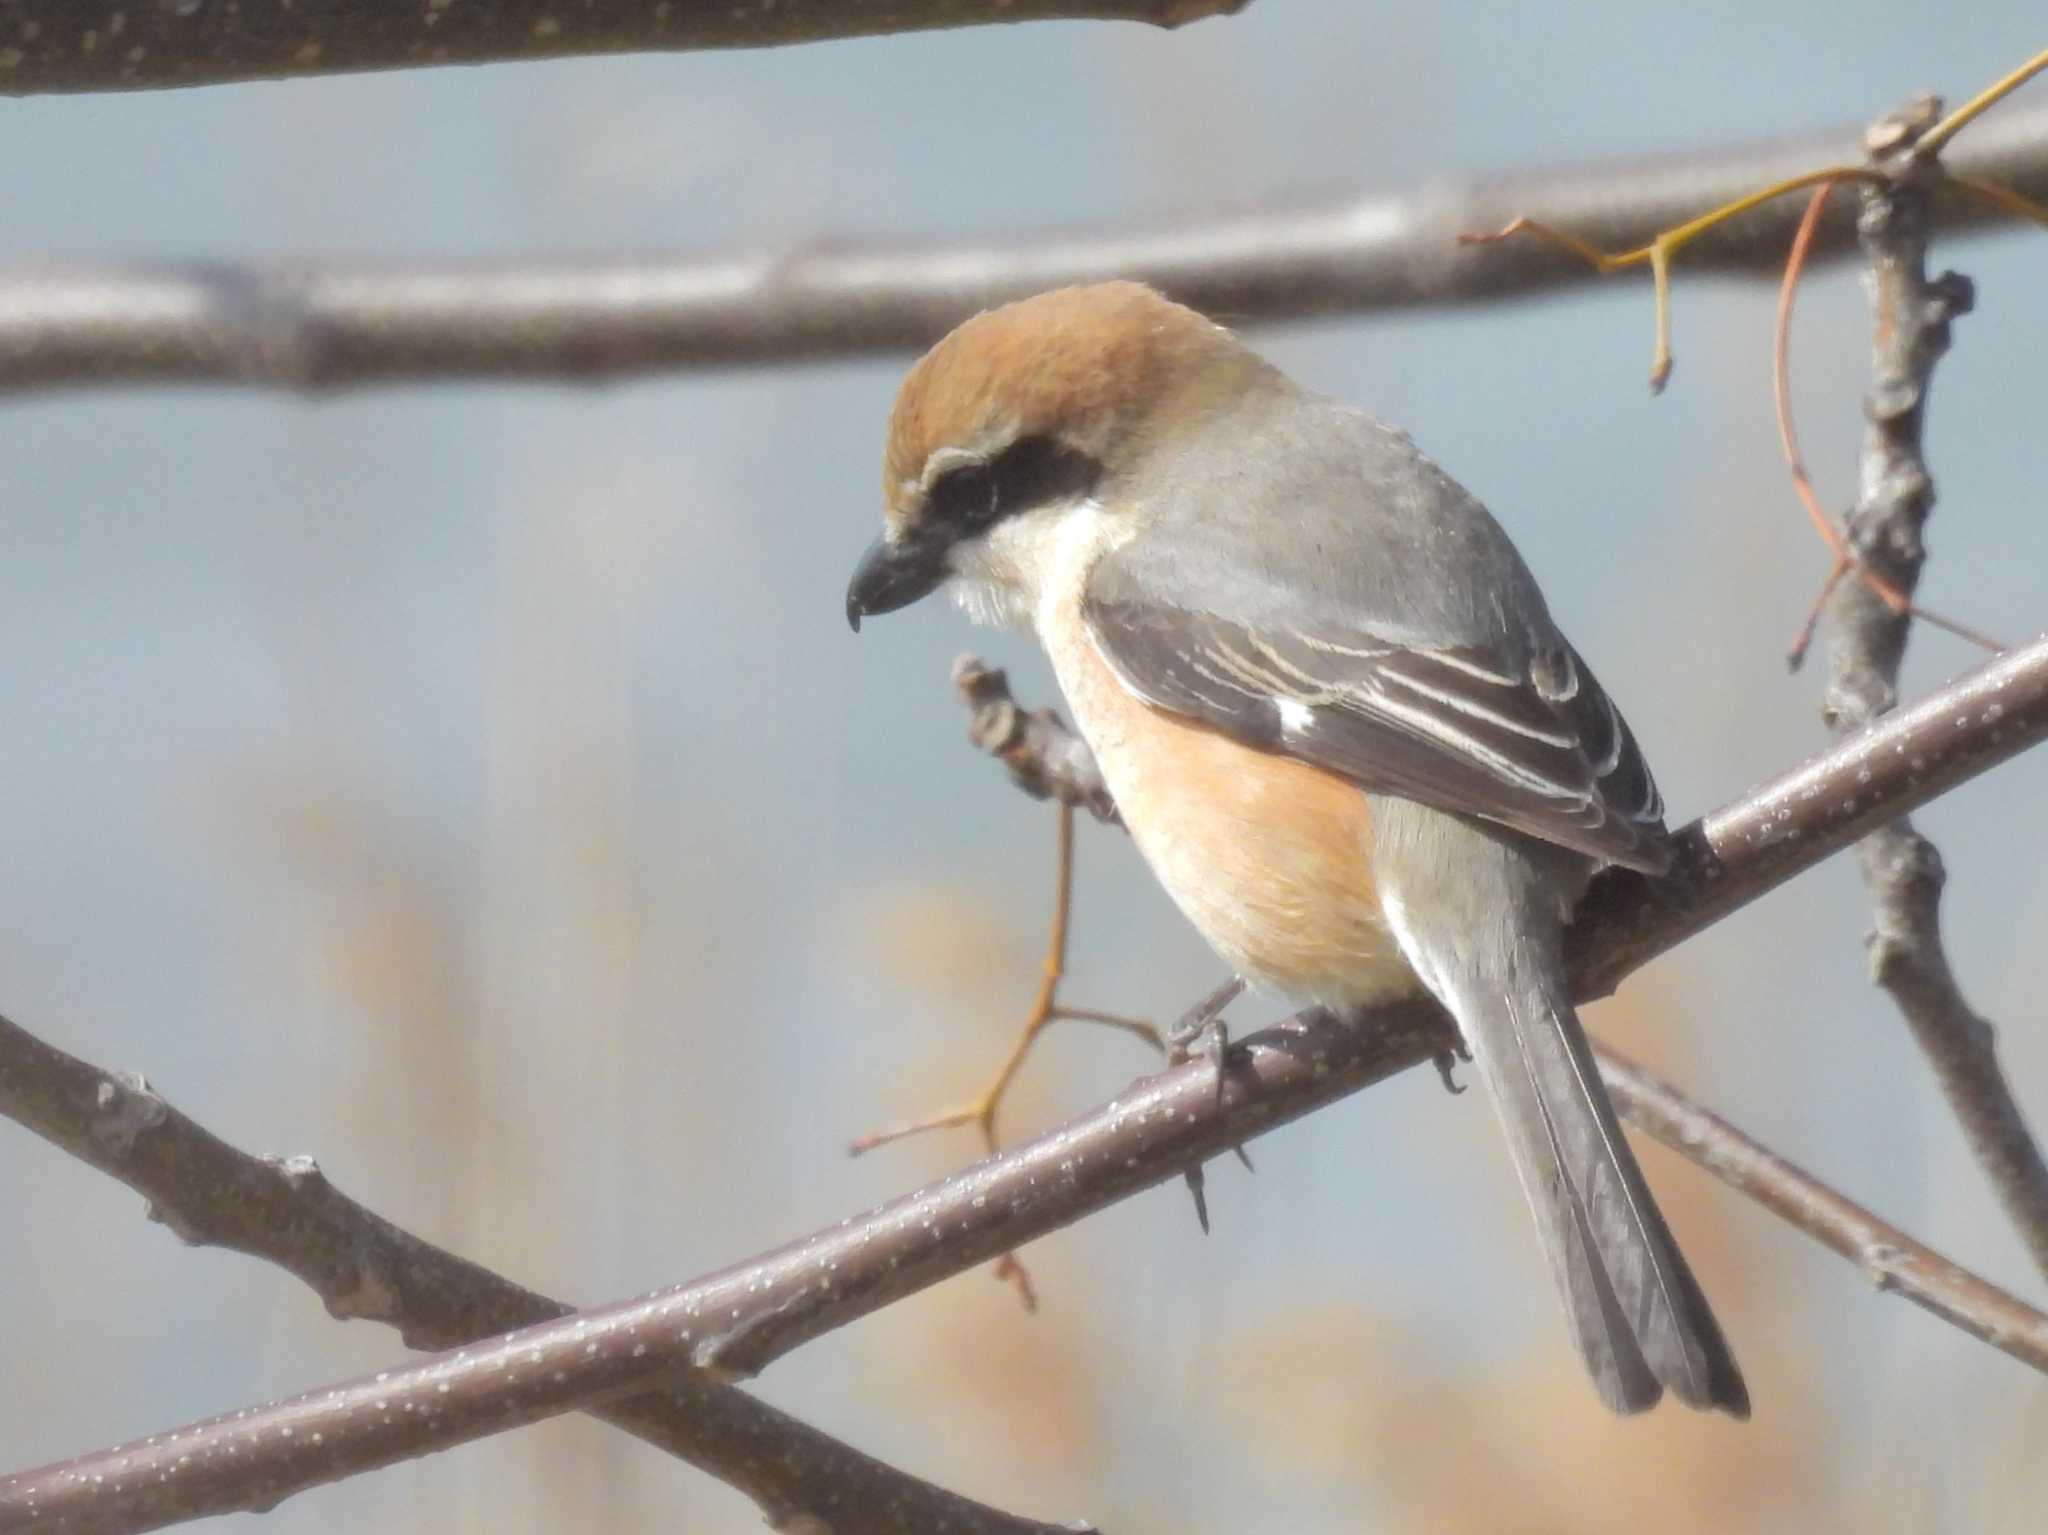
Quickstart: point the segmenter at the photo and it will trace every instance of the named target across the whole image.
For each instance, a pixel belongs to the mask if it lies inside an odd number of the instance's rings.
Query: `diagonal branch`
[[[336,1318],[365,1318],[393,1324],[413,1348],[443,1349],[570,1313],[571,1309],[399,1229],[333,1187],[309,1158],[256,1158],[222,1141],[159,1097],[143,1079],[112,1074],[55,1049],[0,1016],[0,1113],[146,1196],[150,1214],[190,1244],[228,1248],[273,1262],[307,1283]],[[1001,1513],[904,1474],[705,1374],[684,1370],[654,1390],[594,1407],[596,1416],[712,1474],[753,1499],[773,1529],[808,1514],[842,1535],[917,1535],[940,1529],[963,1535],[1059,1535],[1055,1527]],[[168,1482],[151,1520],[178,1516],[184,1483]],[[76,1527],[120,1527],[120,1521],[88,1508]],[[0,1529],[11,1525],[0,1502]]]
[[[2048,1315],[1955,1264],[1754,1140],[1729,1122],[1685,1097],[1678,1089],[1609,1047],[1595,1042],[1604,1079],[1623,1118],[1852,1262],[1879,1288],[1896,1293],[2039,1371],[2048,1372]],[[1003,762],[1026,793],[1070,802],[1075,795],[1102,793],[1099,771],[1086,745],[1048,710],[1023,715],[1012,698],[1005,674],[964,656],[954,665],[954,677],[970,707],[970,741]],[[1003,729],[1005,721],[1028,721],[1029,731]]]
[[[775,0],[747,5],[724,0],[464,0],[310,0],[239,4],[213,0],[145,0],[125,7],[80,5],[77,0],[8,0],[0,59],[0,95],[127,90],[399,68],[611,54],[759,47],[993,23],[1056,19],[1128,19],[1168,28],[1241,9],[1247,0],[898,0],[886,6],[849,0]]]
[[[1220,215],[1089,230],[1028,231],[927,243],[824,238],[798,247],[516,262],[413,263],[155,263],[0,268],[0,390],[197,382],[322,392],[406,381],[470,379],[609,380],[665,372],[920,349],[975,310],[1063,284],[1136,276],[1231,324],[1500,299],[1599,280],[1580,260],[1536,241],[1460,247],[1458,237],[1523,215],[1612,250],[1641,244],[1708,207],[1853,153],[1854,132],[1840,130],[1701,152],[1420,183]],[[2009,108],[1974,125],[1945,162],[1952,172],[2048,201],[2048,107]],[[1774,274],[1800,215],[1797,200],[1781,199],[1699,236],[1685,251],[1686,271]],[[1941,203],[1945,229],[1982,228],[2000,215],[1983,198],[1955,196]],[[1846,210],[1820,225],[1813,260],[1854,255],[1853,223]]]
[[[1604,1080],[1620,1112],[1631,1123],[1853,1263],[1878,1289],[1895,1293],[2038,1371],[2048,1372],[2048,1317],[2011,1293],[1967,1271],[1747,1136],[1727,1121],[1687,1099],[1670,1084],[1610,1048],[1597,1045]]]
[[[1311,1012],[1243,1039],[1220,1090],[1212,1064],[1195,1061],[1148,1079],[1055,1131],[855,1218],[700,1280],[523,1330],[379,1373],[0,1480],[0,1530],[146,1529],[181,1518],[270,1505],[296,1491],[637,1390],[684,1366],[754,1373],[800,1344],[1194,1166],[1248,1138],[1440,1053],[1455,1036],[1442,1011],[1419,997],[1372,1010],[1350,1027]],[[1681,832],[1679,872],[1654,882],[1630,873],[1603,877],[1574,929],[1580,993],[1604,991],[1629,970],[1883,824],[2048,736],[2048,634],[1888,716]]]
[[[1930,188],[1938,172],[1916,143],[1939,115],[1939,102],[1926,97],[1873,127],[1867,144],[1872,165],[1885,175],[1864,188],[1858,229],[1868,258],[1874,337],[1858,502],[1848,516],[1848,538],[1857,555],[1897,590],[1911,596],[1924,564],[1923,530],[1936,496],[1922,448],[1928,393],[1934,368],[1949,346],[1951,320],[1970,309],[1974,292],[1967,278],[1949,271],[1930,281],[1925,264],[1932,223]],[[1862,842],[1857,853],[1875,913],[1869,951],[1873,979],[1891,994],[1964,1131],[1967,1142],[2039,1268],[2048,1274],[2048,1167],[1997,1059],[1994,1029],[1964,999],[1941,941],[1939,904],[1945,873],[1939,851],[1903,815]],[[1837,735],[1856,730],[1893,707],[1911,619],[1861,583],[1848,583],[1836,593],[1824,716]]]

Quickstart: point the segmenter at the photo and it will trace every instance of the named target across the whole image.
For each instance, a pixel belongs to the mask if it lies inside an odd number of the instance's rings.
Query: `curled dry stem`
[[[1674,365],[1670,337],[1670,261],[1680,250],[1711,230],[1792,192],[1813,188],[1819,192],[1845,182],[1875,183],[1884,180],[1884,173],[1868,165],[1837,164],[1821,167],[1771,184],[1728,201],[1655,236],[1648,244],[1617,252],[1607,252],[1566,231],[1527,217],[1515,217],[1497,231],[1460,234],[1460,245],[1488,244],[1522,234],[1536,236],[1578,257],[1603,275],[1644,265],[1650,266],[1654,291],[1654,345],[1649,381],[1652,393],[1662,393]],[[1959,131],[2048,66],[2048,51],[2042,52],[1989,86],[1915,139],[1910,153],[1915,166],[1935,168],[1946,182],[2012,216],[2048,227],[2048,207],[1991,181],[1975,177],[1951,177],[1937,165],[1938,151]],[[1965,637],[1978,641],[1981,637],[1959,630]]]

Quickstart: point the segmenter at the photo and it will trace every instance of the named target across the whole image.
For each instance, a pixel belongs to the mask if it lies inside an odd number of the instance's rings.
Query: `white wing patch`
[[[1278,697],[1274,702],[1283,731],[1295,734],[1301,734],[1311,729],[1314,722],[1314,711],[1311,706],[1292,697]]]

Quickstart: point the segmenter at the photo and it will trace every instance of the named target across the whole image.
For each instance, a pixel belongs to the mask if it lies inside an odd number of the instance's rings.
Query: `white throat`
[[[1041,631],[1047,606],[1074,595],[1096,559],[1128,538],[1128,532],[1117,529],[1097,502],[1090,499],[1046,505],[1001,521],[984,536],[961,542],[952,553],[956,571],[946,584],[957,602],[975,622]]]

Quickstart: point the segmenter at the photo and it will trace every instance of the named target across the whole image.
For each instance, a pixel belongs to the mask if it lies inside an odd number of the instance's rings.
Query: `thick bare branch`
[[[830,1229],[694,1282],[533,1327],[388,1371],[0,1480],[0,1530],[138,1530],[199,1513],[267,1506],[298,1490],[646,1387],[669,1371],[691,1366],[751,1374],[802,1343],[1203,1162],[1254,1135],[1436,1054],[1453,1041],[1452,1024],[1431,1002],[1416,999],[1375,1009],[1348,1027],[1320,1014],[1303,1015],[1243,1039],[1219,1094],[1212,1064],[1197,1061],[1165,1071],[1051,1133]],[[1647,915],[1630,911],[1613,883],[1575,928],[1588,992],[1906,811],[2048,736],[2048,634],[1990,662],[1911,709],[1899,711],[1680,834],[1687,854],[1678,876],[1659,882]]]
[[[1922,448],[1927,399],[1934,368],[1949,346],[1951,320],[1970,309],[1973,293],[1968,279],[1949,271],[1930,281],[1925,270],[1936,169],[1914,154],[1914,140],[1939,117],[1938,104],[1926,99],[1875,125],[1869,137],[1870,161],[1886,178],[1863,189],[1859,231],[1868,260],[1874,339],[1858,499],[1848,518],[1847,538],[1870,567],[1905,595],[1915,591],[1924,560],[1923,529],[1936,497]],[[1873,979],[1893,996],[2007,1214],[2042,1271],[2048,1274],[2048,1166],[1998,1062],[1993,1028],[1963,998],[1940,938],[1939,902],[1945,875],[1939,851],[1903,816],[1863,841],[1857,854],[1875,912],[1869,950]],[[1910,622],[1863,582],[1844,582],[1831,604],[1830,678],[1822,712],[1837,735],[1856,730],[1893,707]]]
[[[189,1243],[229,1248],[270,1261],[305,1281],[337,1317],[389,1322],[413,1348],[444,1349],[566,1314],[573,1310],[399,1229],[333,1187],[310,1160],[254,1157],[222,1141],[162,1099],[142,1078],[111,1074],[54,1048],[0,1017],[0,1113],[146,1196],[151,1214]],[[594,1407],[596,1416],[680,1457],[752,1497],[774,1529],[808,1514],[842,1535],[1055,1535],[1065,1529],[1007,1515],[908,1476],[699,1371],[682,1371],[654,1390]],[[149,1521],[179,1518],[190,1482],[167,1479]],[[75,1528],[125,1528],[133,1523],[87,1509]],[[21,1515],[0,1502],[0,1529]]]
[[[1879,1288],[1892,1291],[2037,1369],[2048,1372],[2048,1316],[1947,1259],[1754,1140],[1633,1061],[1596,1042],[1602,1072],[1620,1112],[1629,1121],[1857,1265]],[[999,759],[1033,796],[1062,798],[1100,786],[1100,773],[1086,745],[1047,710],[1024,715],[1012,698],[1004,673],[962,656],[953,671],[973,710],[970,740]],[[1742,818],[1724,814],[1707,833],[1708,842],[1769,837],[1780,827],[1780,812],[1793,805],[1810,805],[1826,788],[1822,782],[1794,774],[1780,781],[1780,794],[1757,801]],[[986,731],[982,721],[1007,715],[1033,722],[1028,740]],[[1922,706],[1926,726],[1936,735],[1952,727]],[[1610,930],[1598,919],[1588,924],[1595,934]],[[1602,897],[1611,912],[1612,890]]]
[[[1816,165],[1855,158],[1855,133],[1840,131],[1673,156],[1416,184],[1228,215],[1096,230],[1028,232],[924,244],[821,240],[795,248],[513,263],[413,264],[138,264],[0,269],[0,391],[138,383],[199,382],[322,392],[406,381],[472,379],[603,380],[674,371],[919,349],[975,310],[1061,284],[1137,276],[1232,324],[1503,298],[1595,280],[1586,264],[1537,240],[1460,248],[1456,238],[1524,214],[1613,250],[1637,245],[1709,207]],[[1952,169],[2048,200],[2048,107],[2005,110],[1972,127],[1947,159]],[[1699,237],[1679,258],[1677,272],[1775,273],[1800,213],[1798,199],[1784,199]],[[1821,226],[1813,260],[1853,255],[1854,231],[1845,212]],[[1944,228],[1978,227],[1998,216],[1982,200],[1944,199]]]
[[[637,52],[665,52],[755,47],[983,24],[1051,19],[1123,19],[1168,27],[1241,9],[1247,0],[892,0],[777,0],[743,5],[730,0],[489,0],[289,0],[269,4],[212,0],[9,0],[0,7],[0,95],[125,90],[415,67]]]

